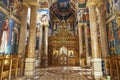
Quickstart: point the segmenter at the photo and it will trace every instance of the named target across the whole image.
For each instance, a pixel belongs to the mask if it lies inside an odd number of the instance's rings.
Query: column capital
[[[103,0],[88,0],[87,5],[87,7],[92,6],[97,6],[99,3],[103,3]]]
[[[85,23],[78,23],[78,27],[82,27],[84,24]]]
[[[28,3],[24,2],[23,1],[23,6],[26,7],[30,7],[30,5]]]
[[[48,27],[49,25],[50,24],[46,25],[40,25],[40,27]]]
[[[88,24],[86,23],[78,23],[78,27],[86,26]]]
[[[103,2],[99,2],[96,7],[99,8],[101,7],[102,9],[104,7],[104,3]]]

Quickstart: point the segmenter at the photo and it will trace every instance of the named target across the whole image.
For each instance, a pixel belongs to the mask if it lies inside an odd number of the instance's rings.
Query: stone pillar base
[[[87,57],[87,66],[91,67],[89,66],[91,66],[90,61],[91,61],[91,57]]]
[[[40,65],[39,62],[40,64],[39,60],[35,60],[35,66],[37,69]]]
[[[101,80],[99,79],[103,76],[102,73],[102,69],[101,58],[93,58],[91,62],[92,62],[92,72],[94,76],[95,80]]]
[[[25,63],[25,74],[26,78],[34,78],[35,74],[35,59],[33,58],[26,58]]]

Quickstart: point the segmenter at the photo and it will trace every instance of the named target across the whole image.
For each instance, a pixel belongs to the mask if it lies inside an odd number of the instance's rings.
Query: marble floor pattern
[[[36,69],[36,75],[35,80],[93,80],[91,75],[91,71],[93,70],[87,68],[86,70],[86,68],[74,67],[52,67],[50,68],[44,68]]]

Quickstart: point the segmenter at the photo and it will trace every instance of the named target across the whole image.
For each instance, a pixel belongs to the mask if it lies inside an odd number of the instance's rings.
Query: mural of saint
[[[17,53],[18,43],[18,25],[16,23],[15,25],[12,32],[12,53],[15,53],[13,54]]]
[[[108,34],[109,46],[110,50],[110,54],[114,54],[115,52],[115,46],[116,42],[115,44],[115,38],[113,28],[113,24],[111,23],[109,23]]]
[[[48,16],[45,14],[43,14],[40,18],[41,23],[42,22],[46,22],[48,20]]]
[[[7,53],[7,49],[8,41],[10,34],[9,36],[10,33],[9,20],[7,17],[2,27],[2,32],[1,43],[1,47],[0,45],[1,49],[0,51],[4,53]]]
[[[114,36],[113,30],[112,27],[112,23],[109,23],[109,27],[108,34],[108,38],[111,42],[112,41],[115,39]]]
[[[120,8],[120,0],[113,0],[113,9],[118,10],[119,12]]]
[[[38,17],[37,18],[37,22],[41,24],[42,25],[48,25],[49,23],[49,11],[47,10],[41,10],[41,9],[37,11]]]

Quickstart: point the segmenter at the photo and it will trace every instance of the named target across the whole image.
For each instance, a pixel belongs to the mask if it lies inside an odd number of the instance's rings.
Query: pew
[[[1,69],[0,80],[1,80],[8,78],[6,79],[10,80],[10,75],[11,77],[10,73],[11,74],[10,68],[11,70],[11,56],[7,55],[3,56],[3,58],[1,60]]]
[[[18,57],[16,56],[12,56],[11,61],[11,65],[12,63],[11,68],[11,77],[17,77],[18,71]]]

